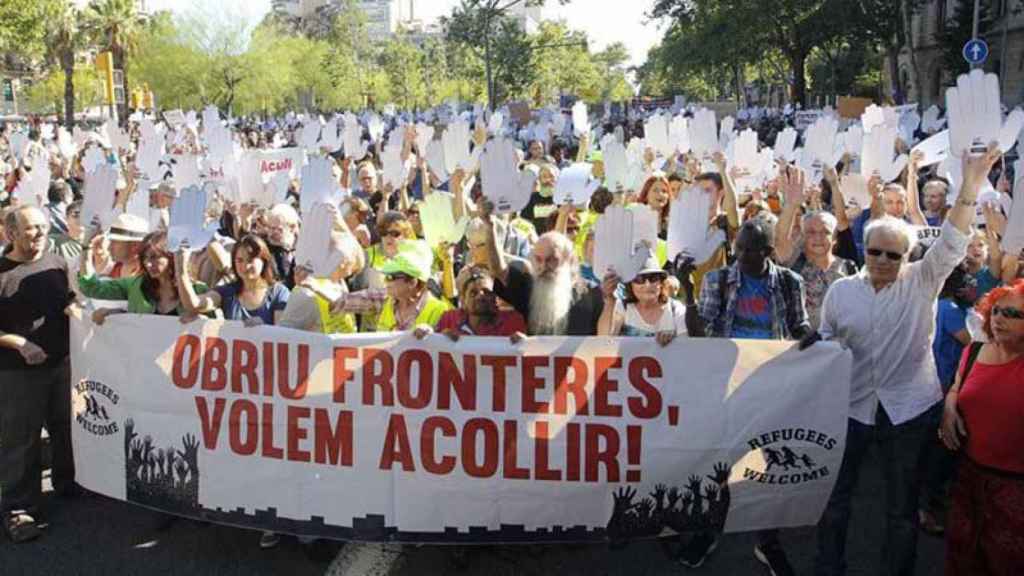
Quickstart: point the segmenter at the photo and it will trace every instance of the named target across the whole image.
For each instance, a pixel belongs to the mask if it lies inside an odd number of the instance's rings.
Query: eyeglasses
[[[386,232],[385,233],[384,231],[383,236],[393,238],[400,238],[404,236],[404,233],[400,231],[396,230],[391,230]]]
[[[663,281],[666,275],[659,273],[648,273],[636,276],[632,281],[632,283],[640,285],[645,284],[657,284]]]
[[[1024,319],[1024,311],[1015,308],[1000,306],[993,306],[991,314],[994,316],[1002,316],[1009,319],[1019,320]]]
[[[400,280],[407,282],[414,280],[411,276],[403,273],[395,273],[393,274],[386,275],[386,280],[389,282]]]
[[[76,211],[72,211],[67,213],[68,218],[69,217],[76,218],[80,218],[80,212]]]
[[[880,257],[884,254],[889,260],[894,261],[901,261],[904,255],[902,253],[887,251],[880,250],[880,249],[869,248],[865,250],[867,254],[873,257]]]

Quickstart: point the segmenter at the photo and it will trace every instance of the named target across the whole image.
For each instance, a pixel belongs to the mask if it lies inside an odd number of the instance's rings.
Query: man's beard
[[[548,277],[534,276],[530,301],[529,320],[528,324],[531,335],[565,335],[568,322],[568,317],[573,298],[573,278],[571,269],[567,266],[561,266],[554,276]]]

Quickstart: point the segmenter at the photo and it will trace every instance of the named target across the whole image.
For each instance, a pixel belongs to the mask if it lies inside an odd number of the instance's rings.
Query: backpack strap
[[[719,319],[724,318],[727,308],[727,284],[729,273],[729,267],[724,267],[718,270],[718,274],[719,307]]]
[[[970,346],[960,381],[961,390],[968,376],[976,361],[984,344],[983,342],[971,342],[969,346]]]

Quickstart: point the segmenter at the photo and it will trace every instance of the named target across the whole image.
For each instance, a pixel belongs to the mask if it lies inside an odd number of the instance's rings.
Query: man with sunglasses
[[[811,332],[804,304],[803,282],[797,274],[772,262],[775,243],[775,216],[761,215],[744,223],[740,228],[734,246],[736,261],[733,265],[713,271],[704,276],[698,305],[692,303],[693,285],[684,266],[681,281],[687,295],[687,329],[690,335],[720,338],[780,340],[799,340]],[[758,531],[758,542],[754,550],[754,556],[777,576],[792,575],[793,570],[779,541],[777,530]],[[698,532],[682,550],[679,560],[683,565],[692,568],[698,568],[717,546],[717,534]]]
[[[837,340],[853,352],[850,417],[844,455],[834,490],[818,527],[818,547],[815,569],[818,576],[840,575],[846,572],[845,546],[853,493],[863,458],[870,444],[877,443],[883,454],[882,462],[887,483],[887,519],[881,565],[875,573],[891,576],[913,574],[916,554],[919,481],[917,458],[928,434],[932,434],[942,395],[931,348],[935,329],[937,298],[947,277],[966,255],[979,192],[1000,153],[993,142],[982,155],[963,151],[963,183],[938,239],[919,262],[907,262],[916,236],[904,220],[886,216],[873,221],[865,230],[865,268],[857,275],[838,280],[828,291],[822,309],[821,338]]]

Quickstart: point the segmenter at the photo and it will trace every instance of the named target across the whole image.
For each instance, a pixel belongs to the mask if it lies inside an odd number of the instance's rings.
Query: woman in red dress
[[[956,481],[952,490],[952,502],[947,525],[946,576],[1006,576],[1024,573],[1024,280],[1018,280],[1008,286],[998,288],[989,293],[978,307],[984,318],[984,330],[990,341],[984,345],[974,344],[965,349],[956,383],[946,397],[944,414],[939,436],[950,450],[963,450]]]

